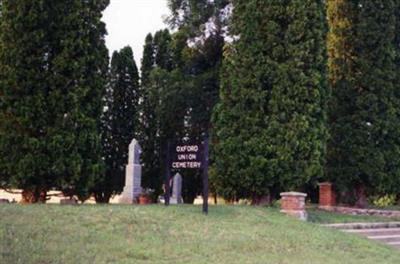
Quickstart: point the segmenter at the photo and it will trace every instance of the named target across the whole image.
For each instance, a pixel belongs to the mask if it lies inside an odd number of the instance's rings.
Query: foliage
[[[139,136],[143,151],[142,161],[143,165],[143,186],[154,188],[160,194],[166,167],[167,141],[172,140],[179,140],[186,136],[196,139],[208,134],[211,124],[211,116],[212,110],[218,99],[220,66],[222,59],[222,49],[224,42],[222,25],[226,22],[226,16],[223,11],[230,1],[179,1],[172,0],[168,2],[172,15],[168,20],[170,27],[178,29],[172,36],[167,29],[156,32],[154,37],[150,34],[146,37],[142,65],[141,91],[142,96],[141,105],[142,112]],[[185,175],[183,185],[183,194],[185,202],[192,202],[201,189],[201,176],[198,172],[186,171],[181,173]],[[206,28],[212,24],[213,31]]]
[[[154,190],[149,188],[142,188],[142,190],[140,194],[141,196],[145,196],[152,197],[154,194]]]
[[[144,171],[143,180],[144,186],[154,188],[160,193],[166,167],[165,160],[167,152],[167,140],[178,140],[185,136],[189,136],[193,138],[199,138],[208,133],[210,126],[211,111],[218,98],[219,80],[219,69],[222,58],[221,52],[224,41],[222,37],[214,35],[206,39],[202,45],[189,46],[187,42],[188,38],[187,34],[181,30],[172,35],[166,30],[157,31],[153,39],[150,34],[146,39],[144,50],[145,55],[142,62],[142,80],[141,87],[143,95],[142,106],[144,110],[140,135],[144,153],[142,157]],[[192,202],[201,189],[201,175],[197,172],[186,171],[180,172],[184,175],[183,194],[185,202]]]
[[[257,1],[240,1],[234,1],[231,33],[240,36],[232,45],[226,47],[220,98],[221,102],[216,109],[214,117],[215,125],[213,158],[216,169],[212,179],[216,182],[218,194],[228,199],[236,199],[249,197],[254,199],[270,193],[275,194],[280,190],[298,189],[306,183],[314,180],[322,175],[325,153],[326,128],[326,102],[328,94],[324,79],[325,66],[324,45],[324,5],[322,1],[270,1],[261,3]]]
[[[224,38],[224,29],[228,21],[229,14],[227,14],[226,8],[230,5],[230,1],[225,0],[209,1],[202,0],[198,1],[186,0],[169,0],[169,7],[172,13],[169,19],[170,27],[179,29],[175,36],[175,48],[174,59],[184,78],[185,91],[188,108],[188,113],[185,119],[189,122],[185,132],[193,137],[198,137],[204,134],[208,134],[209,130],[212,126],[210,119],[212,111],[218,100],[220,81],[220,71],[223,54]]]
[[[111,61],[111,66],[109,76],[109,84],[105,98],[105,110],[102,120],[102,148],[105,165],[105,173],[104,177],[98,178],[93,191],[97,202],[108,202],[111,196],[122,192],[125,176],[125,166],[128,161],[128,148],[131,141],[137,135],[139,115],[137,108],[139,101],[139,79],[138,70],[133,55],[131,47],[127,46],[122,49],[118,52],[114,51]]]
[[[162,184],[164,179],[166,163],[167,141],[171,139],[175,139],[183,130],[185,107],[185,103],[181,101],[184,96],[180,73],[175,67],[176,63],[174,59],[173,39],[168,30],[161,30],[155,33],[154,38],[149,35],[147,36],[142,63],[142,80],[141,84],[142,96],[142,103],[143,114],[141,118],[141,124],[139,135],[144,154],[142,157],[143,167],[143,186],[154,189],[157,194],[162,193]]]
[[[387,194],[383,196],[377,196],[371,197],[372,204],[375,206],[380,207],[386,207],[395,205],[397,201],[396,196],[396,195],[391,194]]]
[[[168,5],[172,14],[167,21],[172,28],[178,28],[186,32],[191,39],[196,38],[207,38],[208,33],[215,34],[219,34],[223,32],[229,20],[229,13],[227,9],[230,3],[230,0],[218,0],[214,1],[204,0],[168,0]]]
[[[396,13],[399,7],[394,1],[360,1],[328,1],[328,18],[330,26],[330,31],[328,40],[329,58],[329,78],[333,93],[330,115],[330,129],[331,137],[327,170],[329,178],[333,180],[340,189],[365,188],[369,194],[387,192],[399,192],[400,161],[397,157],[400,153],[399,101],[396,59],[398,46],[395,42],[396,38]]]
[[[161,175],[161,169],[159,149],[158,130],[158,122],[156,118],[155,105],[158,99],[157,94],[152,93],[150,82],[150,75],[155,66],[154,56],[155,54],[153,39],[153,35],[149,34],[146,36],[141,67],[141,74],[140,95],[141,101],[139,106],[141,113],[138,134],[139,142],[143,152],[141,156],[142,170],[142,185],[145,187],[150,187],[155,189],[157,193],[161,193],[161,184],[162,180]]]
[[[95,179],[102,172],[99,136],[99,123],[102,106],[101,99],[104,93],[104,79],[108,62],[107,51],[104,40],[105,26],[101,20],[102,12],[108,4],[109,0],[100,0],[92,2],[72,1],[54,1],[46,0],[29,3],[23,0],[15,1],[2,0],[2,21],[0,31],[0,87],[1,91],[0,128],[0,168],[2,180],[15,188],[21,188],[33,194],[35,202],[51,188],[61,189],[68,195],[76,194],[83,200],[89,195],[89,189]]]

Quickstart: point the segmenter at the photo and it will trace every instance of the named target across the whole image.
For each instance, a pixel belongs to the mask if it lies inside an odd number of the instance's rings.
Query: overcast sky
[[[114,50],[118,50],[129,44],[132,47],[138,68],[140,68],[140,64],[145,37],[149,32],[153,33],[158,30],[166,27],[162,19],[170,13],[167,7],[167,0],[111,0],[110,4],[103,14],[103,21],[106,23],[108,34],[106,41],[107,46],[111,55]]]

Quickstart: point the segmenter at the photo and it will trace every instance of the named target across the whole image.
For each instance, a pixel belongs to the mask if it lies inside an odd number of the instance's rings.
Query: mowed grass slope
[[[286,263],[290,264],[331,263],[400,263],[400,252],[390,248],[362,238],[321,227],[315,224],[302,222],[287,217],[271,209],[241,206],[211,206],[209,216],[202,215],[200,206],[172,206],[168,208],[156,205],[152,206],[93,205],[75,206],[43,205],[24,206],[20,205],[0,205],[0,263],[131,263],[275,263]]]

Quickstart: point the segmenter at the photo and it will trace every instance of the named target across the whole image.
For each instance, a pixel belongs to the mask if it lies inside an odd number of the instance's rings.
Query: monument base
[[[298,218],[298,219],[303,221],[307,221],[308,217],[308,215],[306,211],[304,210],[280,210],[280,212],[293,217]]]
[[[137,199],[133,199],[129,197],[126,197],[122,196],[119,200],[119,204],[136,204],[138,203]]]
[[[141,184],[141,165],[133,164],[128,164],[126,167],[126,176],[125,186],[121,195],[119,202],[123,204],[134,204],[138,203],[138,198],[142,191]]]
[[[182,198],[178,199],[175,197],[171,197],[170,200],[170,204],[182,204],[183,203]]]

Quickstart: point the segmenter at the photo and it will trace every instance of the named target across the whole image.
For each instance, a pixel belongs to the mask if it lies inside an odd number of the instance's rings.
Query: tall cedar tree
[[[99,132],[101,113],[108,59],[104,38],[106,32],[104,24],[101,20],[102,12],[108,4],[109,0],[100,0],[87,2],[77,1],[56,1],[44,0],[33,3],[23,0],[11,1],[3,0],[0,34],[0,86],[1,90],[0,159],[0,169],[3,180],[12,187],[24,189],[24,199],[30,202],[43,201],[49,188],[58,188],[68,195],[77,194],[81,200],[88,197],[90,188],[96,176],[102,173]]]
[[[398,7],[394,1],[374,1],[360,0],[358,1],[328,1],[328,15],[330,30],[328,41],[329,51],[329,73],[333,94],[332,107],[330,121],[331,138],[328,167],[329,178],[338,185],[340,190],[346,191],[354,189],[358,190],[356,196],[358,200],[365,189],[368,193],[399,192],[400,160],[396,158],[400,153],[400,139],[399,100],[396,61],[396,26],[396,14]]]
[[[252,198],[255,203],[263,196],[282,190],[295,190],[322,175],[326,142],[326,110],[327,90],[324,77],[325,67],[324,2],[312,0],[272,0],[268,1],[250,0],[235,0],[231,32],[239,39],[226,49],[226,58],[222,78],[221,102],[216,109],[214,117],[216,125],[214,136],[215,140],[213,155],[215,162],[212,174],[218,193],[228,199]]]
[[[195,138],[200,137],[203,133],[208,131],[212,109],[217,99],[218,93],[219,67],[222,57],[223,38],[213,35],[206,39],[202,46],[189,47],[187,43],[187,34],[180,30],[171,36],[167,30],[161,30],[155,34],[154,39],[149,35],[146,40],[142,65],[142,81],[141,85],[143,99],[141,104],[143,109],[141,135],[144,152],[142,158],[144,169],[143,183],[145,187],[155,188],[160,194],[166,167],[165,160],[168,140],[176,140],[188,135]],[[201,175],[189,171],[181,172],[185,176],[183,192],[185,202],[192,202],[201,189]]]
[[[183,114],[185,110],[184,104],[181,99],[183,96],[180,78],[181,76],[174,70],[175,66],[173,55],[173,40],[171,35],[167,29],[156,32],[152,41],[150,37],[146,38],[142,69],[144,78],[141,84],[144,111],[141,120],[142,120],[141,143],[145,153],[142,158],[143,166],[144,164],[143,186],[155,189],[157,195],[162,192],[162,185],[165,173],[166,165],[167,144],[168,140],[175,139],[183,130]],[[151,66],[151,60],[155,63]]]
[[[156,32],[154,37],[155,57],[156,68],[151,72],[151,91],[153,94],[153,98],[158,98],[158,102],[153,100],[156,104],[156,113],[158,125],[159,145],[159,158],[161,166],[161,175],[164,176],[167,168],[166,159],[168,148],[168,142],[181,138],[184,130],[184,117],[186,108],[186,104],[184,100],[185,96],[185,88],[182,81],[182,76],[176,65],[174,54],[176,54],[175,49],[175,40],[168,30]]]
[[[137,108],[139,100],[139,75],[131,47],[127,46],[120,50],[119,52],[115,51],[112,56],[109,77],[109,84],[105,99],[105,111],[103,115],[102,134],[102,146],[105,165],[105,175],[97,181],[94,190],[96,202],[103,203],[107,203],[112,195],[122,192],[125,180],[125,166],[128,161],[128,150],[130,142],[137,136],[138,124],[139,117]]]
[[[395,82],[394,97],[398,99],[396,100],[395,101],[394,106],[397,110],[400,109],[400,86],[399,88],[400,82],[400,33],[398,30],[400,27],[400,0],[395,0],[394,2],[396,6],[395,7],[395,13],[396,19],[395,30],[396,28],[394,42],[395,56]],[[386,185],[387,186],[392,187],[392,189],[386,191],[392,193],[397,193],[397,200],[400,200],[400,177],[395,177],[391,178],[391,183]]]
[[[141,158],[143,168],[142,171],[142,186],[156,190],[156,193],[161,193],[161,184],[162,180],[159,155],[158,124],[155,109],[157,98],[154,98],[151,92],[150,77],[151,71],[155,68],[154,47],[153,38],[151,34],[146,35],[141,67],[141,78],[140,93],[141,99],[140,106],[141,110],[139,135],[139,141],[143,151]]]

